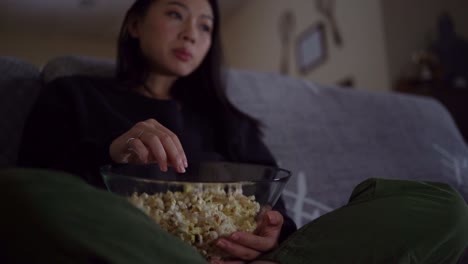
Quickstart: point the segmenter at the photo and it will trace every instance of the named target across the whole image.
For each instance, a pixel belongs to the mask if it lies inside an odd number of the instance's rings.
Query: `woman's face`
[[[205,57],[211,45],[211,39],[214,19],[212,10],[208,0],[156,0],[150,7],[145,16],[130,26],[129,30],[132,37],[138,38],[140,43],[140,48],[143,54],[151,64],[153,71],[162,74],[179,77],[188,75],[194,71],[201,63]]]

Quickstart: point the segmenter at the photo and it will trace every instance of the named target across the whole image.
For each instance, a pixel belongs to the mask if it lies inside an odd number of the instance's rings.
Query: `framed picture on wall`
[[[320,23],[315,24],[308,28],[302,33],[298,37],[296,45],[296,57],[298,68],[301,74],[305,75],[310,72],[321,64],[326,61],[328,53],[326,42],[325,28],[324,24],[319,22]]]

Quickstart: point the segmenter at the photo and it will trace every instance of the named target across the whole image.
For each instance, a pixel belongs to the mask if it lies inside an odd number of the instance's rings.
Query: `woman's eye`
[[[211,27],[207,25],[202,25],[201,27],[202,31],[206,32],[211,33]]]
[[[168,11],[168,16],[174,18],[178,19],[182,19],[182,15],[179,13],[175,11],[170,11],[169,13]]]

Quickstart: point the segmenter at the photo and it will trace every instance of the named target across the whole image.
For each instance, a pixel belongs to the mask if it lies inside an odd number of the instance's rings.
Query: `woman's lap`
[[[436,183],[377,179],[369,179],[356,187],[348,205],[327,214],[304,226],[294,234],[276,250],[263,258],[286,264],[313,263],[448,263],[456,263],[464,249],[468,246],[468,208],[462,197],[448,185]]]
[[[206,263],[194,249],[163,231],[146,216],[123,199],[107,192],[99,191],[66,174],[44,171],[12,170],[0,172],[0,183],[4,192],[0,204],[4,210],[0,222],[4,253],[0,257],[18,260],[44,259],[62,260],[68,258],[76,262],[123,263]],[[357,186],[348,205],[323,216],[303,227],[264,259],[286,264],[311,263],[454,263],[464,246],[468,245],[468,208],[462,198],[448,186],[443,184],[375,179],[370,179]]]

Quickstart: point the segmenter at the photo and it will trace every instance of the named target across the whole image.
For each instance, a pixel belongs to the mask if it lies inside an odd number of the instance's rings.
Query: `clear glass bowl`
[[[181,174],[170,168],[167,172],[162,172],[157,164],[141,165],[109,165],[101,168],[101,172],[106,186],[109,191],[126,196],[130,196],[134,193],[145,193],[150,194],[161,193],[169,191],[183,191],[188,184],[201,189],[215,185],[221,185],[227,190],[241,188],[244,195],[248,196],[255,195],[255,200],[263,206],[268,205],[272,207],[276,203],[291,175],[290,171],[279,168],[267,166],[235,163],[223,162],[205,162],[197,164],[191,164],[186,173]]]
[[[212,244],[218,237],[226,236],[235,231],[253,232],[256,227],[258,216],[266,209],[270,209],[276,203],[291,175],[289,171],[279,168],[266,166],[223,162],[204,162],[197,164],[191,164],[186,173],[181,174],[170,168],[168,172],[161,172],[157,164],[143,165],[109,165],[101,168],[101,173],[109,191],[128,197],[129,201],[141,209],[167,231],[196,247],[206,258],[221,258],[226,257]]]

